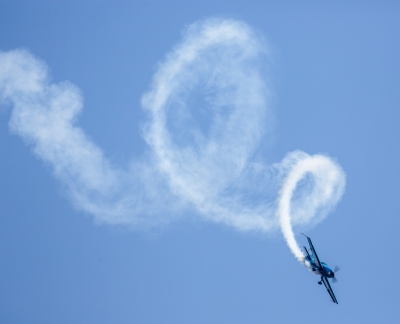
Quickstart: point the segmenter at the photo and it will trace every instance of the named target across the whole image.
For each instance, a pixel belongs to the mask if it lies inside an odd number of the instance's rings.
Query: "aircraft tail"
[[[306,247],[304,245],[303,247],[308,257],[311,259],[310,255]]]

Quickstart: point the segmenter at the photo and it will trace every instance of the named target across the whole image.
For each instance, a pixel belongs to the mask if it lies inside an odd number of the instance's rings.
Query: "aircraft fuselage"
[[[331,298],[334,303],[338,304],[337,300],[329,283],[328,278],[332,278],[334,283],[336,280],[335,275],[331,268],[325,263],[320,261],[315,250],[310,238],[303,234],[307,238],[312,254],[309,253],[306,247],[304,247],[305,253],[304,260],[306,265],[317,275],[321,278],[318,282],[319,286],[320,285],[324,284]],[[339,271],[336,269],[335,267],[335,271]]]
[[[309,262],[311,270],[317,275],[322,276],[324,276],[328,278],[332,278],[334,277],[334,273],[332,270],[326,263],[322,262],[321,261],[321,266],[323,267],[318,267],[318,266],[315,262],[313,257],[311,256],[306,256],[305,259]]]

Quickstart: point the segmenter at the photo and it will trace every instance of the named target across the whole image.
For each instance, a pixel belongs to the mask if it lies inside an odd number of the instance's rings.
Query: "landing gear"
[[[319,283],[317,284],[322,285],[322,282],[320,281],[317,282]]]

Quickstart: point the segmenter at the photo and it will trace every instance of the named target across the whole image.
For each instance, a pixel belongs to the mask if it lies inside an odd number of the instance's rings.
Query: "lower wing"
[[[322,280],[327,290],[330,295],[333,302],[337,304],[338,304],[337,300],[329,283],[328,279],[326,277],[322,277]]]

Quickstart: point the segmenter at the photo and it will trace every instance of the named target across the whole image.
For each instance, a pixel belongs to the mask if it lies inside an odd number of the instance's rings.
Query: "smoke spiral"
[[[323,219],[342,197],[345,185],[345,176],[341,167],[326,155],[309,155],[300,151],[291,152],[279,163],[268,165],[252,160],[262,140],[271,130],[272,114],[269,107],[270,90],[265,78],[264,68],[269,49],[262,37],[243,22],[227,19],[207,19],[190,25],[184,32],[182,40],[159,65],[150,89],[142,98],[142,106],[149,116],[143,127],[143,137],[149,147],[141,159],[131,162],[128,167],[117,167],[105,157],[103,152],[77,124],[77,117],[84,107],[80,89],[68,82],[52,83],[49,78],[47,65],[23,49],[0,53],[0,102],[11,105],[10,130],[23,138],[37,156],[50,166],[55,177],[63,183],[70,199],[76,207],[94,216],[97,221],[112,224],[127,224],[135,228],[160,226],[175,220],[190,211],[207,220],[232,226],[241,231],[253,230],[267,232],[281,228],[285,238],[294,255],[300,260],[302,256],[294,237],[292,226],[314,224]]]

